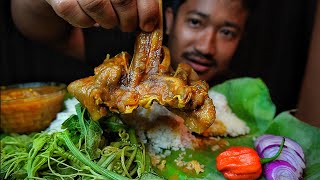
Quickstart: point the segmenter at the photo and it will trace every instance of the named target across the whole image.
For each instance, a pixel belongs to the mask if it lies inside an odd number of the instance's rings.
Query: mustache
[[[204,54],[199,51],[195,50],[188,52],[184,52],[181,56],[184,58],[192,61],[195,58],[205,59],[209,62],[211,63],[209,64],[215,67],[217,66],[217,62],[215,58],[210,54]]]

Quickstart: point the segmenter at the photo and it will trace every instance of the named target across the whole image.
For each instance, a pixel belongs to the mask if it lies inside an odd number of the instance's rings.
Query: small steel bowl
[[[49,82],[33,82],[31,83],[18,84],[7,86],[1,87],[1,116],[0,127],[3,132],[8,133],[28,133],[41,131],[48,127],[55,118],[58,112],[62,110],[64,98],[66,91],[66,85],[61,83]]]

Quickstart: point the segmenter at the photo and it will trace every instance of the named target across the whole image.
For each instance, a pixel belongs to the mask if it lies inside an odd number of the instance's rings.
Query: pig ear
[[[173,27],[172,27],[174,22],[172,21],[174,21],[174,17],[172,8],[168,7],[167,9],[166,7],[165,13],[166,21],[165,19],[166,27],[165,33],[168,35],[169,35]]]

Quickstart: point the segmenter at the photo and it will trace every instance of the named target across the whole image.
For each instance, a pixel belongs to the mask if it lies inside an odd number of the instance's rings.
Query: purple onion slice
[[[293,166],[301,176],[303,173],[303,169],[307,168],[306,167],[306,165],[302,158],[297,154],[297,152],[290,148],[284,147],[281,153],[276,160],[282,160],[287,162]],[[279,148],[278,146],[269,146],[263,150],[259,156],[263,158],[267,158],[272,157],[278,152]]]
[[[264,175],[266,179],[267,180],[297,180],[301,179],[301,176],[293,166],[287,162],[282,160],[277,160],[273,161],[264,165]]]
[[[269,146],[271,146],[275,145],[280,146],[280,145],[282,141],[282,136],[277,136],[269,134],[266,134],[259,137],[255,140],[254,145],[259,155],[262,151]],[[300,145],[293,140],[287,137],[285,137],[286,140],[284,145],[290,149],[290,148],[296,151],[301,158],[305,161],[305,157],[303,151],[303,150]]]

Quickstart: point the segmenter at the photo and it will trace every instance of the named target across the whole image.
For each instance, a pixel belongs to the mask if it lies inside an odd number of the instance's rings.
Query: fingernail
[[[97,23],[96,23],[92,26],[96,27],[100,27],[101,26]]]
[[[144,31],[149,32],[153,31],[153,29],[154,29],[157,22],[156,20],[150,20],[152,21],[148,21],[147,24],[146,22],[143,28]]]

